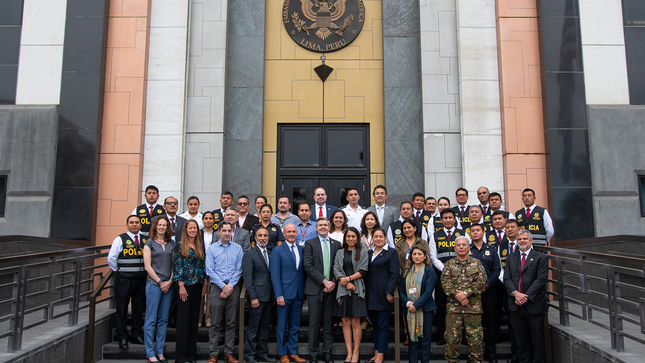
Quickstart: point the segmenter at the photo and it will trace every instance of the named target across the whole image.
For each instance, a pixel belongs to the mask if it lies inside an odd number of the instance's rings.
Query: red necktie
[[[461,214],[463,215],[465,211],[465,207],[463,206],[461,206]]]
[[[530,208],[527,207],[526,210],[526,217],[529,218],[530,216]]]
[[[487,212],[487,207],[485,206],[483,206],[483,214],[485,215]]]
[[[416,220],[418,223],[420,215],[420,211],[417,211],[416,216]]]
[[[519,288],[519,292],[522,293],[523,293],[522,284],[522,272],[525,264],[526,258],[526,254],[524,253],[522,253],[521,267],[520,269]]]
[[[510,242],[509,245],[510,253],[512,254],[514,251],[514,242]]]
[[[150,211],[150,216],[152,216],[153,210],[153,206],[151,206],[149,207]]]
[[[447,232],[448,238],[449,240],[451,237],[451,232],[449,231]]]
[[[323,217],[323,214],[322,207],[319,207],[319,213],[318,217]]]
[[[136,244],[139,249],[140,247],[139,241],[138,239],[138,235],[135,235],[134,237],[135,241],[135,245]]]
[[[501,233],[503,232],[499,231],[498,232],[498,236],[500,245],[502,242],[502,237]]]

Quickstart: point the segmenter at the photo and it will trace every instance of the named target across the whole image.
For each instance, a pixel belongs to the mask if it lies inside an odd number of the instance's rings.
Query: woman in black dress
[[[334,262],[333,271],[339,283],[336,298],[337,302],[334,306],[334,316],[342,317],[344,338],[347,350],[347,356],[344,363],[352,362],[359,363],[360,344],[362,337],[361,317],[367,316],[367,310],[365,300],[365,290],[363,276],[367,273],[368,263],[368,253],[359,242],[359,231],[355,228],[349,227],[344,236],[343,247],[337,251]],[[352,336],[354,345],[352,346]]]

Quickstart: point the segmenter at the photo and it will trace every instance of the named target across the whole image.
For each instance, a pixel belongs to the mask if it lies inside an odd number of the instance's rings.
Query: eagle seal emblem
[[[365,20],[365,7],[362,0],[285,0],[282,15],[285,28],[292,39],[301,46],[307,49],[318,52],[329,52],[341,49],[349,44],[358,36]]]

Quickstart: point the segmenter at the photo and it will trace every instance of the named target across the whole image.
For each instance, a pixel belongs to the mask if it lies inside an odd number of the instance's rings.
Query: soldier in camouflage
[[[445,263],[441,278],[441,284],[447,296],[447,308],[445,337],[446,345],[445,358],[450,362],[459,362],[459,347],[464,329],[469,348],[469,359],[471,363],[478,363],[482,361],[483,357],[482,349],[483,333],[481,322],[482,311],[481,294],[485,287],[487,276],[481,262],[468,254],[470,247],[468,239],[464,236],[460,236],[456,240],[454,249],[458,256]]]

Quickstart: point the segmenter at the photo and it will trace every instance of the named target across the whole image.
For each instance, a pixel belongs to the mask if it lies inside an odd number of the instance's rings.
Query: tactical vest
[[[480,223],[484,228],[484,232],[485,234],[489,232],[492,228],[492,222],[490,219],[486,220],[487,219],[481,218],[484,220]],[[470,235],[470,231],[471,223],[470,221],[468,227],[462,227],[468,235],[469,237]]]
[[[427,228],[430,222],[431,223],[433,217],[432,217],[431,213],[425,210],[420,214],[419,223],[423,224],[423,227],[427,229]]]
[[[509,246],[509,242],[505,234],[501,244],[498,246],[498,250],[502,267],[503,270],[505,268],[507,259],[510,254]],[[515,240],[515,248],[517,248],[517,244]]]
[[[434,232],[436,233],[437,231],[442,230],[444,226],[440,216],[437,216],[433,217]]]
[[[132,238],[126,233],[119,235],[122,241],[122,250],[117,257],[117,273],[119,277],[128,278],[145,278],[146,274],[144,266],[143,255],[143,247],[147,239],[142,235],[139,243],[140,247],[138,247]]]
[[[461,228],[465,230],[466,229],[470,226],[471,222],[469,218],[469,214],[470,206],[466,206],[463,216],[461,213],[461,206],[457,206],[452,208],[451,208],[455,213],[456,219],[460,222],[461,226]]]
[[[220,224],[224,221],[223,219],[223,215],[221,212],[221,208],[213,211],[212,211],[214,218],[213,230],[216,231],[218,231]]]
[[[153,209],[152,215],[149,214],[149,210],[146,204],[143,204],[137,207],[136,214],[140,221],[141,225],[140,233],[147,236],[149,233],[152,219],[156,216],[165,214],[165,210],[160,205],[156,205]]]
[[[454,250],[456,238],[465,235],[463,230],[456,228],[449,239],[443,228],[440,230],[435,232],[434,236],[434,240],[436,244],[437,258],[444,264],[450,259],[458,256]]]
[[[533,242],[534,244],[543,246],[547,244],[546,237],[546,231],[544,225],[544,215],[545,209],[536,205],[531,212],[531,214],[527,219],[526,214],[526,208],[522,208],[516,212],[516,218],[519,225],[521,229],[527,229],[533,236]]]
[[[498,231],[493,228],[487,231],[486,232],[485,237],[485,241],[488,245],[497,249],[500,245],[500,243],[497,232]],[[506,235],[506,233],[505,232],[501,242],[501,243],[508,242]]]
[[[392,231],[392,236],[394,244],[395,246],[400,240],[405,239],[405,235],[403,234],[402,227],[403,222],[399,220],[389,225]],[[417,230],[415,234],[417,237],[421,238],[422,234],[421,226],[415,221],[417,225]],[[414,222],[414,218],[410,218],[413,220]]]

